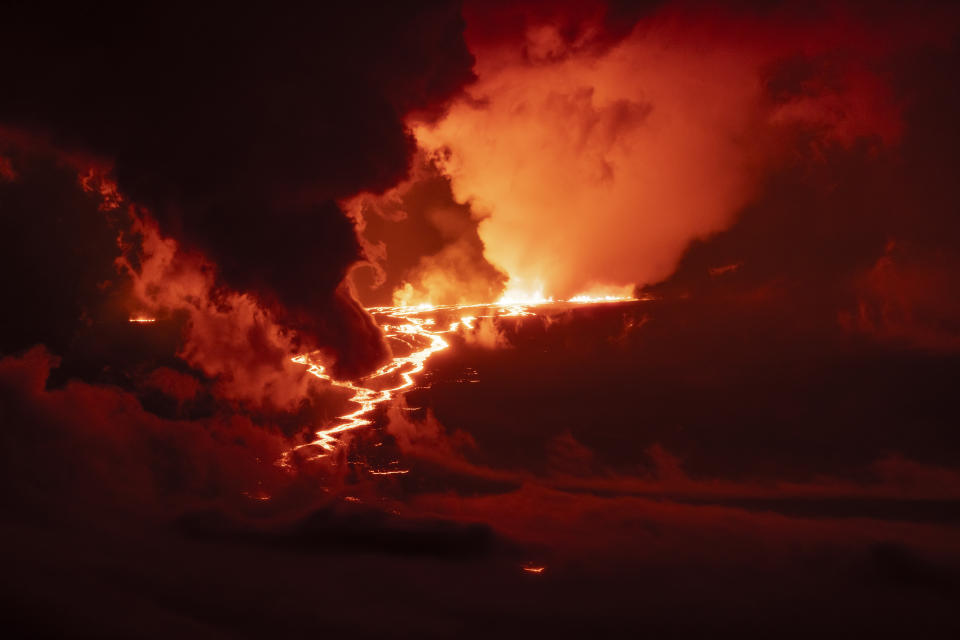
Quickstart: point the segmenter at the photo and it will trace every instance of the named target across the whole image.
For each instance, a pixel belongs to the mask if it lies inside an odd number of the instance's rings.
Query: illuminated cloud
[[[804,19],[776,9],[763,16],[724,10],[700,12],[669,6],[641,19],[621,39],[604,40],[602,6],[580,17],[531,11],[517,32],[497,33],[486,10],[477,4],[467,10],[467,40],[476,58],[477,80],[438,122],[412,122],[418,143],[434,157],[451,181],[454,197],[474,210],[487,260],[510,275],[510,288],[564,298],[605,286],[627,287],[657,282],[669,277],[689,244],[729,227],[756,194],[761,180],[792,154],[794,131],[808,131],[820,144],[849,146],[866,139],[894,145],[901,134],[900,108],[879,68],[882,61],[917,40],[908,29],[882,45],[876,42],[886,26],[868,27],[840,10],[818,9]]]

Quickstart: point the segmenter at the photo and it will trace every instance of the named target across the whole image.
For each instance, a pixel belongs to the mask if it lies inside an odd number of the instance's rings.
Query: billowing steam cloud
[[[351,200],[347,206],[356,223],[370,269],[355,269],[353,280],[362,301],[374,304],[455,304],[494,300],[500,297],[507,277],[484,258],[484,246],[478,234],[475,216],[470,207],[454,201],[449,179],[442,175],[437,165],[421,156],[417,158],[411,178],[380,196],[365,194]]]
[[[509,289],[567,297],[603,286],[627,287],[659,281],[669,276],[691,241],[724,230],[753,195],[763,174],[789,154],[789,134],[798,130],[830,144],[850,145],[861,139],[890,144],[899,137],[899,113],[878,70],[888,47],[895,49],[909,30],[880,46],[876,32],[823,9],[803,18],[785,11],[759,15],[708,14],[669,7],[639,21],[625,37],[612,43],[599,26],[605,10],[575,21],[530,10],[515,40],[486,32],[480,5],[467,12],[467,42],[475,55],[477,80],[441,121],[415,125],[417,142],[435,157],[451,180],[454,197],[474,208],[487,260],[510,275]]]

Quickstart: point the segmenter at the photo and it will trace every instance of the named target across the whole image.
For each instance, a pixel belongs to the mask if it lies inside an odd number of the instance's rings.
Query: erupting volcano
[[[618,0],[430,0],[425,2],[257,5],[162,2],[72,4],[6,3],[0,18],[0,279],[0,516],[4,637],[313,638],[816,637],[960,637],[960,409],[954,391],[960,375],[960,11],[949,2]]]

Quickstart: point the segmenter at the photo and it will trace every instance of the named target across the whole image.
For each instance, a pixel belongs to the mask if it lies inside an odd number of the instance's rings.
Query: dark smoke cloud
[[[302,369],[288,362],[297,343],[281,331],[273,318],[248,297],[217,289],[203,262],[177,252],[176,245],[139,220],[134,210],[116,205],[109,182],[101,180],[95,159],[63,153],[40,139],[0,132],[0,148],[13,176],[0,182],[1,265],[6,275],[0,283],[0,294],[8,310],[0,320],[0,354],[17,354],[41,344],[63,360],[50,379],[55,387],[72,378],[131,389],[143,387],[153,368],[160,367],[189,376],[200,375],[204,389],[216,387],[218,404],[294,409],[309,399]],[[138,324],[127,320],[148,310],[157,316],[152,324]],[[210,394],[200,394],[208,404]]]
[[[960,312],[955,302],[960,281],[960,257],[955,246],[960,230],[955,213],[960,197],[953,179],[959,168],[956,150],[960,144],[960,129],[952,115],[960,106],[960,94],[948,79],[960,62],[960,50],[954,30],[952,38],[919,47],[890,59],[884,72],[896,101],[903,107],[897,144],[887,147],[869,136],[848,147],[821,136],[822,131],[803,125],[793,128],[794,160],[766,178],[757,197],[739,213],[737,222],[728,230],[692,244],[671,277],[645,291],[668,298],[689,297],[691,305],[714,309],[738,305],[758,313],[773,314],[787,327],[843,327],[890,343],[942,353],[956,352]],[[788,59],[770,68],[764,83],[769,100],[794,101],[810,92],[820,92],[833,67],[830,59],[814,56]]]
[[[346,323],[337,317],[354,302],[336,290],[359,253],[353,228],[334,202],[361,190],[382,191],[404,177],[414,144],[400,119],[411,110],[432,115],[470,76],[471,57],[462,41],[458,7],[441,3],[324,7],[313,5],[260,8],[224,4],[204,5],[160,3],[51,7],[19,2],[5,9],[0,34],[0,56],[20,62],[6,66],[0,100],[0,122],[48,134],[57,147],[93,150],[113,161],[120,188],[132,201],[149,206],[165,232],[204,252],[216,265],[226,284],[243,291],[254,291],[291,324],[326,343],[337,343],[347,359],[344,369],[358,370],[383,353],[370,320],[354,309]]]
[[[104,284],[118,279],[113,261],[117,254],[115,216],[101,210],[99,194],[85,192],[78,183],[77,170],[66,158],[47,151],[26,149],[9,141],[0,132],[0,153],[8,170],[5,177],[0,179],[0,243],[0,267],[4,275],[0,285],[5,311],[0,322],[0,353],[10,353],[43,342],[61,354],[70,349],[79,328],[90,323],[109,302]]]

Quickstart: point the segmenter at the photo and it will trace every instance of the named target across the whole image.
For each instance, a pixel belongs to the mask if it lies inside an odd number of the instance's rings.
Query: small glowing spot
[[[409,473],[409,469],[397,469],[395,470],[370,470],[369,473],[373,475],[400,475]]]
[[[267,501],[271,499],[271,496],[261,490],[259,490],[254,492],[242,491],[241,494],[250,499],[260,501]]]
[[[716,267],[712,267],[708,269],[709,274],[711,277],[715,277],[734,272],[738,270],[744,264],[741,262],[734,263]]]
[[[130,323],[152,323],[156,321],[156,319],[152,317],[141,315],[136,316],[132,316],[128,319]]]
[[[537,574],[542,574],[546,569],[546,567],[542,565],[537,565],[528,563],[522,566],[522,570],[528,573]]]

